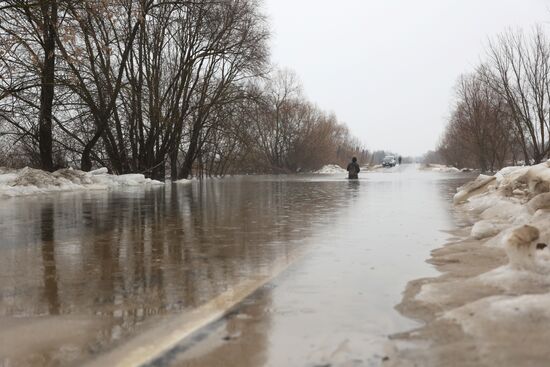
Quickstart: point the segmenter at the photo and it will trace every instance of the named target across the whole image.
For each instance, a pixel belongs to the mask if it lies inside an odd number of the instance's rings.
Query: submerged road
[[[389,335],[419,326],[415,321],[404,318],[394,310],[408,281],[415,278],[435,275],[433,268],[425,262],[431,250],[442,245],[449,236],[446,232],[455,228],[450,201],[457,187],[467,179],[460,175],[418,171],[414,166],[403,166],[364,174],[359,182],[343,182],[341,190],[348,192],[349,202],[330,223],[317,227],[305,241],[309,250],[279,276],[261,288],[232,310],[227,317],[184,341],[149,365],[191,366],[379,366],[385,357],[384,351]],[[318,182],[329,177],[311,179]]]
[[[238,177],[157,189],[102,193],[73,193],[4,200],[0,206],[0,365],[82,365],[231,366],[380,366],[389,335],[419,326],[394,310],[408,280],[436,274],[426,262],[431,250],[442,245],[448,237],[445,231],[456,228],[450,201],[456,187],[468,180],[466,175],[423,172],[407,165],[382,171],[363,173],[359,181],[349,182],[340,175]]]

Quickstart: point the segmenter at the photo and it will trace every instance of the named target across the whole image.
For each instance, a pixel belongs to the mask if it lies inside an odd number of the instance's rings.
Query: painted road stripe
[[[177,316],[169,317],[161,321],[157,325],[142,332],[119,347],[85,364],[86,367],[136,367],[145,365],[159,358],[196,331],[222,318],[233,308],[254,292],[279,275],[297,260],[303,256],[305,251],[296,249],[292,254],[288,255],[282,260],[276,261],[268,275],[256,276],[240,283],[204,304],[194,309]]]

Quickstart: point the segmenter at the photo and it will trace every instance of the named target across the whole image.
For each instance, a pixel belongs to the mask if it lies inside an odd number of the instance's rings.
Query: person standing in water
[[[353,161],[349,163],[347,167],[348,175],[348,179],[358,179],[358,173],[360,172],[360,168],[357,162],[357,158],[353,156],[352,160]]]

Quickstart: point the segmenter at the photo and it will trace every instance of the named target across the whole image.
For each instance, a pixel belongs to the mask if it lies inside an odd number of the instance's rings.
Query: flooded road
[[[238,305],[224,319],[189,337],[154,361],[151,365],[196,366],[262,366],[379,365],[384,357],[383,348],[388,335],[418,326],[414,321],[402,317],[394,310],[409,279],[435,275],[433,268],[425,262],[431,250],[442,245],[449,236],[444,231],[456,228],[449,201],[456,187],[467,181],[470,176],[416,171],[415,167],[403,166],[393,170],[363,174],[359,182],[350,182],[337,175],[239,177],[154,188],[122,191],[53,194],[39,197],[0,199],[0,366],[78,365],[123,346],[136,335],[140,335],[173,316],[187,314],[248,280],[258,278],[270,280]]]

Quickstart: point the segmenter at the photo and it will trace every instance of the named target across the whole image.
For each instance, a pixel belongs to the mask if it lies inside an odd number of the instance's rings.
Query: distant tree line
[[[456,103],[453,108],[444,134],[436,152],[430,152],[428,160],[441,160],[448,164],[460,167],[479,168],[484,171],[493,171],[509,164],[537,164],[548,158],[550,151],[550,41],[540,26],[530,33],[519,31],[507,31],[489,43],[486,60],[473,72],[459,77],[456,89]]]
[[[323,112],[304,97],[295,76],[291,72],[274,70],[269,63],[269,33],[266,18],[261,12],[259,0],[115,0],[111,1],[83,0],[0,0],[0,165],[29,165],[51,171],[61,167],[76,166],[86,171],[103,165],[115,173],[141,172],[152,178],[186,178],[192,175],[221,175],[231,172],[291,172],[315,169],[327,163],[343,163],[352,155],[367,153],[334,115]]]

